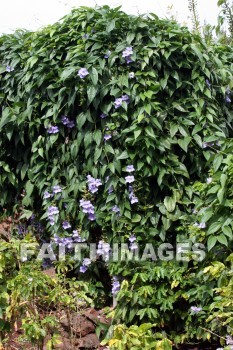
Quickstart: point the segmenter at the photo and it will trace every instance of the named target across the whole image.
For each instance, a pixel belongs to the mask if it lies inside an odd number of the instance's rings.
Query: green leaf
[[[114,163],[110,163],[108,166],[108,168],[112,171],[110,172],[115,173],[115,168]]]
[[[212,223],[208,229],[207,233],[210,234],[212,234],[216,232],[221,228],[222,224],[218,222],[213,222],[215,223]]]
[[[68,67],[70,68],[66,68],[63,72],[62,70],[61,77],[60,75],[61,80],[65,80],[69,78],[70,76],[74,74],[74,72],[78,69],[75,67]]]
[[[215,245],[217,241],[217,238],[215,236],[212,236],[208,237],[207,244],[207,248],[209,252]]]
[[[98,90],[97,87],[93,86],[91,86],[87,89],[88,101],[90,104],[94,99],[96,96]]]
[[[33,211],[28,210],[24,209],[22,211],[22,216],[21,214],[20,219],[27,218],[25,219],[29,219],[33,214]]]
[[[217,237],[218,242],[226,246],[227,248],[228,246],[228,242],[224,234],[222,234],[218,236]]]
[[[222,164],[223,158],[222,154],[217,154],[215,157],[213,164],[213,168],[215,172],[219,169],[220,165]]]
[[[93,83],[93,85],[97,85],[98,81],[98,74],[97,70],[93,67],[91,71],[91,72],[90,76]]]
[[[136,140],[140,135],[142,131],[141,129],[138,129],[134,131],[134,139]]]
[[[141,221],[141,216],[138,214],[134,215],[132,218],[132,222],[136,222],[134,223],[139,222]]]
[[[109,33],[115,28],[115,20],[113,20],[109,22],[106,28],[106,32]]]
[[[128,33],[126,39],[127,44],[130,45],[132,41],[133,41],[135,37],[135,33]]]
[[[28,197],[30,197],[32,193],[34,188],[34,184],[31,183],[30,180],[28,180],[25,187],[26,187],[26,192]]]
[[[164,199],[164,204],[166,208],[169,211],[167,212],[172,212],[175,210],[176,204],[176,200],[172,197],[168,197],[167,195]]]
[[[79,130],[81,130],[81,129],[84,124],[86,120],[86,114],[84,113],[82,113],[78,115],[77,120],[77,125]]]
[[[123,151],[117,158],[119,160],[124,159],[128,159],[129,157],[127,151]]]
[[[191,44],[190,46],[196,54],[198,57],[201,62],[203,60],[203,56],[200,50],[200,49],[197,44]]]
[[[188,146],[191,141],[191,137],[186,137],[183,139],[178,140],[178,143],[181,148],[187,153],[188,149]]]
[[[21,169],[21,179],[23,180],[24,179],[26,174],[29,167],[29,165],[28,164],[24,164]]]

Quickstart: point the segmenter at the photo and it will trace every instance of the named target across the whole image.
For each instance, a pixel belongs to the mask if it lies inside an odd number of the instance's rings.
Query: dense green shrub
[[[125,242],[134,234],[141,249],[148,243],[152,243],[156,249],[164,241],[173,244],[191,239],[189,230],[185,228],[184,221],[188,214],[190,224],[195,217],[192,211],[198,196],[191,183],[205,179],[212,159],[219,151],[226,138],[232,137],[232,112],[230,108],[231,71],[225,62],[230,54],[222,48],[208,47],[199,36],[191,34],[187,29],[173,22],[158,19],[155,15],[144,17],[129,16],[119,10],[105,6],[97,9],[82,8],[75,10],[61,22],[35,33],[19,31],[13,34],[0,37],[0,106],[1,110],[0,129],[0,173],[1,208],[10,211],[23,210],[25,218],[29,218],[33,212],[40,216],[46,228],[47,238],[70,238],[72,230],[77,230],[82,240],[95,243],[103,240],[108,243]],[[125,280],[119,295],[115,317],[126,324],[150,322],[166,330],[179,342],[184,341],[186,337],[204,339],[209,337],[196,325],[205,324],[206,313],[201,312],[198,321],[195,314],[190,313],[190,305],[201,305],[204,309],[212,300],[212,288],[217,284],[210,279],[204,286],[202,277],[197,273],[205,263],[183,263],[172,260],[167,262],[92,263],[84,277],[101,279],[105,290],[109,292],[108,274]],[[201,242],[198,236],[193,235],[192,243]],[[82,212],[86,204],[89,214]],[[195,325],[186,331],[189,325]]]

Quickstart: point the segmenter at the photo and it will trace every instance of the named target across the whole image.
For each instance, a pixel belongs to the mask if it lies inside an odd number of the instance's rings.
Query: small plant
[[[157,326],[149,323],[146,323],[139,326],[132,326],[128,327],[122,324],[120,324],[114,327],[113,332],[112,339],[108,341],[106,340],[101,343],[104,345],[109,344],[111,350],[142,350],[140,349],[149,350],[172,350],[172,342],[164,336],[166,334],[158,333],[153,333],[152,328]]]

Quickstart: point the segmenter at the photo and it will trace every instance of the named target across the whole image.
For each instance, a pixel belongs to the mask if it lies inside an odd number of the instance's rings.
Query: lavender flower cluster
[[[6,67],[6,72],[10,72],[14,71],[14,68],[12,66],[8,65]]]
[[[102,113],[101,115],[100,113],[100,118],[103,119],[104,119],[108,116],[106,114]]]
[[[119,291],[121,286],[120,285],[119,279],[115,276],[113,277],[112,288],[112,294],[115,296]]]
[[[53,197],[55,194],[62,193],[62,188],[58,185],[56,185],[52,187],[52,193],[48,192],[50,191],[45,191],[44,194],[43,198],[46,199]]]
[[[61,119],[63,124],[64,125],[71,129],[71,128],[75,127],[75,125],[74,121],[70,120],[67,116],[63,115]]]
[[[112,212],[117,213],[115,214],[120,214],[120,208],[116,205],[112,207]]]
[[[90,201],[89,200],[81,199],[80,202],[80,207],[82,208],[82,212],[86,214],[87,212],[88,216],[88,219],[91,221],[97,220],[96,219],[94,207]]]
[[[124,95],[123,95],[119,98],[118,98],[114,101],[114,105],[116,109],[120,108],[122,106],[123,102],[126,102],[128,104],[130,101],[130,99],[128,95],[126,94]]]
[[[133,189],[133,188],[130,184],[129,186],[129,196],[130,202],[131,204],[138,203],[138,199],[135,195]],[[125,177],[125,182],[128,183],[132,183],[136,180],[135,179],[134,175],[129,175]],[[126,172],[131,173],[135,171],[135,169],[133,165],[128,165],[126,168]]]
[[[206,227],[206,223],[204,222],[199,223],[199,225],[196,221],[196,224],[195,222],[193,226],[195,226],[201,229],[207,228]]]
[[[85,273],[87,271],[88,267],[91,263],[91,260],[88,258],[84,258],[82,264],[80,268],[80,272],[83,273]]]
[[[64,245],[68,247],[68,248],[72,248],[74,243],[80,243],[85,241],[86,240],[82,239],[77,230],[74,230],[72,236],[70,237],[59,237],[56,233],[54,236],[54,242],[59,245]]]
[[[111,53],[111,52],[109,49],[104,56],[105,59],[108,59],[110,57]]]
[[[47,216],[51,226],[53,226],[54,225],[56,220],[57,220],[59,212],[59,209],[55,206],[49,206],[47,212]]]
[[[231,93],[231,91],[228,86],[225,93],[225,102],[227,103],[231,103],[231,97],[230,99]]]
[[[55,134],[59,132],[59,127],[55,125],[56,126],[50,126],[47,131],[49,134]]]
[[[98,187],[102,185],[102,183],[100,179],[96,179],[94,178],[90,175],[88,175],[87,178],[87,182],[89,191],[93,194],[97,192],[98,192]]]
[[[102,257],[104,261],[108,261],[110,257],[110,253],[111,249],[110,245],[102,240],[100,241],[99,241],[97,249],[97,254]]]
[[[124,58],[125,58],[127,64],[128,64],[132,62],[131,56],[133,55],[133,48],[131,47],[125,47],[127,48],[123,51],[122,56]]]
[[[89,73],[87,69],[85,68],[81,68],[80,70],[79,68],[78,75],[81,79],[84,79]]]
[[[129,237],[130,246],[130,250],[137,250],[138,248],[138,244],[136,242],[136,238],[134,234]]]
[[[191,306],[190,310],[194,313],[198,313],[198,312],[202,311],[202,307]]]

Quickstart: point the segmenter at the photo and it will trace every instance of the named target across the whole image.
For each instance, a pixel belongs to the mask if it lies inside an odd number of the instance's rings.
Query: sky
[[[189,25],[190,21],[190,14],[188,8],[188,0],[1,0],[0,13],[0,34],[7,33],[11,33],[20,28],[31,30],[36,30],[49,24],[53,24],[65,15],[69,13],[74,7],[85,6],[93,7],[96,5],[108,5],[111,7],[122,6],[122,10],[131,14],[140,14],[152,12],[163,18],[168,17],[172,14],[177,18],[179,22]],[[215,24],[219,10],[217,6],[217,0],[197,0],[201,23],[203,25],[205,21],[211,24]],[[169,6],[173,6],[169,12],[168,8]]]

